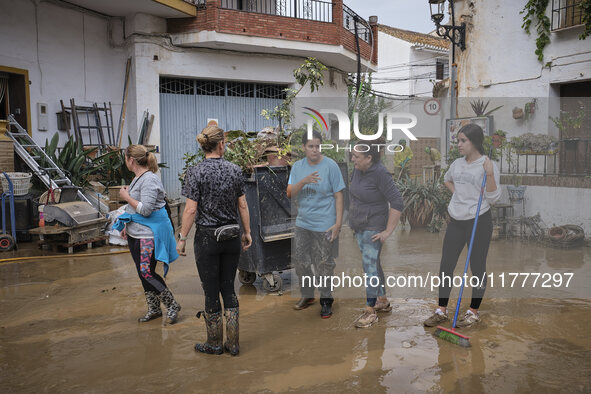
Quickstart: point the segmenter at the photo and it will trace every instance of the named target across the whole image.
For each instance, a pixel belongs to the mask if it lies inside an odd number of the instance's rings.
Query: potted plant
[[[493,133],[492,138],[492,142],[495,147],[500,146],[501,146],[505,143],[506,139],[506,134],[507,133],[502,130],[498,129]]]
[[[575,138],[582,126],[586,116],[585,108],[581,106],[578,111],[573,113],[565,111],[561,111],[559,117],[548,117],[555,125],[559,129],[561,138],[564,139]]]
[[[558,141],[555,137],[545,134],[540,134],[526,133],[518,137],[511,138],[511,144],[517,153],[522,155],[529,154],[543,154],[550,155],[556,153],[558,146]]]
[[[396,182],[397,186],[404,200],[405,207],[402,213],[401,220],[402,224],[408,222],[412,228],[420,228],[429,226],[430,231],[438,231],[447,219],[447,206],[451,197],[451,193],[439,182],[418,183],[416,180],[409,179]]]

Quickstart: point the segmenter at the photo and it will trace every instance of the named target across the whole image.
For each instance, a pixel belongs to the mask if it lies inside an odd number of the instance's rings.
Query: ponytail
[[[138,164],[143,167],[147,167],[150,172],[156,173],[158,170],[158,163],[155,154],[147,150],[146,146],[140,145],[130,145],[125,152],[125,156],[129,158],[133,158]]]

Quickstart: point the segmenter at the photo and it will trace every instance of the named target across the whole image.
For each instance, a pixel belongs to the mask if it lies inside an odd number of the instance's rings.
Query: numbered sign
[[[436,99],[430,99],[425,102],[424,106],[424,110],[426,114],[433,116],[438,114],[441,108],[441,106],[440,102]]]

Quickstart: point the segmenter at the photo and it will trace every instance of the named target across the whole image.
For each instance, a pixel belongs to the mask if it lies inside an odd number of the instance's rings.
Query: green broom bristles
[[[434,336],[463,347],[469,347],[471,346],[469,340],[444,330],[438,329],[434,332]]]

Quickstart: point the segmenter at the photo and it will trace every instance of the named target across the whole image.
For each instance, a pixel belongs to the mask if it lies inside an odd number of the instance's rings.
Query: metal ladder
[[[64,185],[69,186],[75,186],[62,170],[55,164],[42,148],[38,146],[25,130],[20,126],[11,113],[8,117],[9,125],[16,127],[17,132],[10,131],[5,134],[13,141],[16,152],[35,174],[48,188],[57,189]],[[85,201],[92,205],[85,195],[78,189],[77,196],[81,201]],[[52,172],[56,174],[55,180],[50,174]],[[42,167],[41,162],[46,163],[47,167]]]

